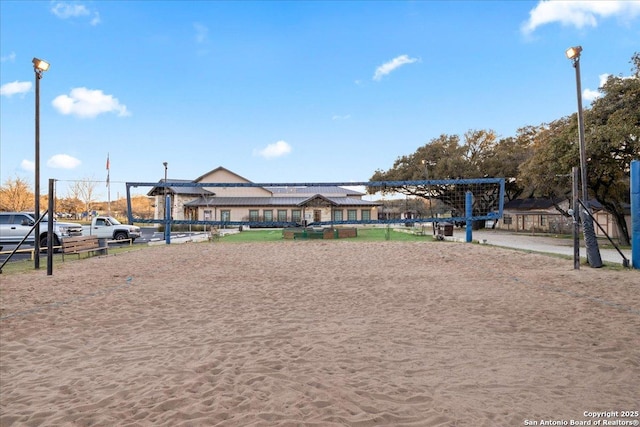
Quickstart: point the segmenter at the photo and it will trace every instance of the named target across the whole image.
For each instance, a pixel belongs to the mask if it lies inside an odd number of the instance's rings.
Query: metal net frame
[[[137,218],[133,216],[131,202],[131,188],[143,187],[174,188],[182,187],[223,188],[260,187],[366,187],[369,193],[379,193],[386,194],[395,193],[431,201],[436,200],[449,210],[449,214],[445,216],[423,213],[409,219],[389,218],[361,220],[351,219],[332,221],[314,222],[314,225],[361,225],[390,224],[410,221],[414,223],[422,223],[446,221],[457,223],[469,223],[473,221],[497,220],[503,217],[505,190],[505,178],[481,178],[475,179],[392,181],[302,183],[224,183],[208,182],[204,183],[182,182],[126,182],[127,218],[130,223],[184,224],[191,225],[269,227],[288,227],[300,225],[292,222],[270,221],[272,222],[257,221],[177,220],[169,218],[149,219]],[[472,206],[470,211],[467,204],[471,193]]]

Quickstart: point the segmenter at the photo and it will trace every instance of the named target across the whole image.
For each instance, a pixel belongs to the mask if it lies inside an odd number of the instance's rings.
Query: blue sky
[[[169,179],[193,179],[221,165],[257,183],[367,181],[377,169],[388,169],[398,156],[409,154],[440,134],[461,134],[471,129],[494,129],[501,137],[514,136],[520,127],[548,122],[576,112],[575,72],[564,52],[570,46],[583,45],[581,68],[586,107],[596,95],[603,75],[630,75],[632,54],[640,49],[640,1],[355,1],[218,2],[210,1],[1,1],[0,6],[0,182],[19,177],[33,184],[34,142],[34,76],[32,58],[37,57],[52,63],[41,81],[41,188],[46,188],[48,178],[58,179],[58,196],[64,197],[71,180],[106,180],[106,157],[110,156],[111,199],[124,195],[124,182],[154,182],[163,178],[166,160]],[[106,200],[106,185],[97,185],[98,199]]]

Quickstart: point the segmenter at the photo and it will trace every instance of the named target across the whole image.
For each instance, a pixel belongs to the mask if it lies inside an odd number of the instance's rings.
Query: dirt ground
[[[42,271],[0,276],[0,426],[201,426],[519,426],[548,421],[589,421],[597,411],[619,411],[605,420],[640,418],[620,411],[638,411],[640,388],[640,275],[638,271],[585,268],[575,271],[571,260],[482,245],[445,242],[360,242],[346,241],[292,241],[254,244],[198,243],[163,246],[55,265],[53,277]]]

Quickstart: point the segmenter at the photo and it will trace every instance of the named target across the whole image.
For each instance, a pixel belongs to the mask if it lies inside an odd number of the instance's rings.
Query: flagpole
[[[107,179],[108,199],[108,216],[111,216],[111,208],[110,203],[111,205],[110,185],[110,168],[109,153],[108,153],[106,165],[107,173]]]

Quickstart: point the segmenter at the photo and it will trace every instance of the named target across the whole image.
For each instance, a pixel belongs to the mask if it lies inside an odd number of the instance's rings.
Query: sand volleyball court
[[[444,242],[285,241],[253,244],[206,243],[163,246],[57,265],[51,277],[42,271],[0,276],[0,426],[520,426],[544,420],[588,421],[594,411],[639,411],[640,387],[640,272],[584,268],[574,272],[572,260],[479,245]]]

